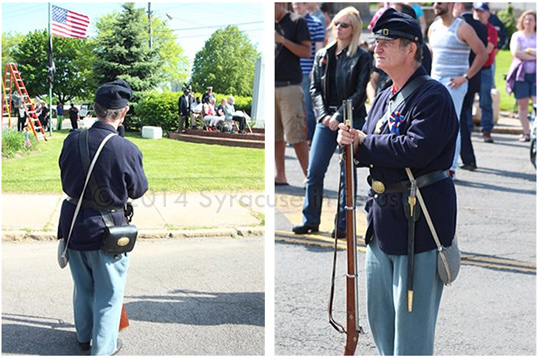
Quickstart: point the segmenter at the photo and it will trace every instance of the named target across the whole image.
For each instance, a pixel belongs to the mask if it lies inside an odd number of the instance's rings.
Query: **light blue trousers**
[[[69,264],[74,283],[74,291],[73,300],[75,324],[78,342],[92,342],[92,355],[111,355],[116,350],[116,346],[125,286],[130,257],[124,254],[119,255],[117,260],[113,255],[105,253],[101,250],[91,251],[80,251],[68,249]]]
[[[444,77],[436,78],[432,76],[432,78],[436,79],[445,86],[451,95],[456,112],[458,121],[459,123],[464,98],[467,92],[468,86],[468,81],[464,82],[463,84],[456,88],[451,87],[447,86],[451,79],[451,77]],[[461,146],[461,135],[458,129],[455,151],[453,159],[453,163],[450,169],[455,172],[458,166],[458,161],[460,156]]]
[[[413,310],[409,314],[407,306],[407,255],[386,255],[378,246],[378,241],[375,237],[368,245],[366,255],[366,294],[368,318],[369,325],[377,348],[380,355],[433,355],[435,328],[440,301],[444,285],[437,275],[436,266],[436,250],[415,254],[413,287],[414,291]]]

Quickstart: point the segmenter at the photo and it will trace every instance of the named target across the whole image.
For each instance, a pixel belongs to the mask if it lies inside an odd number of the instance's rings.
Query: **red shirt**
[[[497,31],[493,25],[489,23],[487,24],[488,34],[488,43],[492,43],[494,47],[492,52],[488,54],[488,60],[484,63],[483,68],[487,68],[489,67],[493,64],[495,57],[497,51],[496,50],[498,42],[498,35]]]

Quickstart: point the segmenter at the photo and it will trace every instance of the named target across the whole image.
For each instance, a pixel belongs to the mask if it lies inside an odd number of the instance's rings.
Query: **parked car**
[[[86,117],[89,113],[92,117],[95,117],[95,114],[93,108],[93,103],[86,103],[82,104],[79,111],[79,115],[81,119]]]

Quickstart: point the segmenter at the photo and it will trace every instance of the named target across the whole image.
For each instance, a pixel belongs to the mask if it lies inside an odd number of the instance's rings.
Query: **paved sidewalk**
[[[511,117],[510,113],[506,112],[500,112],[498,122],[494,126],[493,133],[508,134],[522,134],[523,132],[519,119],[513,118]],[[475,125],[474,131],[479,132],[481,128]]]
[[[148,193],[143,197],[133,201],[134,211],[133,223],[139,228],[139,238],[167,238],[265,235],[264,214],[266,199],[265,193],[260,191],[238,193],[218,192]],[[23,240],[52,240],[56,238],[57,226],[64,194],[20,194],[2,193],[2,240],[18,241]]]

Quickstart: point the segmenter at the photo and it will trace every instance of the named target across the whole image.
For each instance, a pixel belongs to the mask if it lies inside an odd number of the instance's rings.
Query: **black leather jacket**
[[[366,97],[366,87],[370,77],[372,61],[370,55],[365,51],[359,47],[354,55],[350,57],[347,56],[347,50],[344,50],[339,61],[344,61],[335,69],[335,78],[329,78],[328,69],[330,60],[335,58],[336,43],[317,52],[313,69],[313,77],[311,83],[310,91],[317,116],[318,123],[326,116],[330,114],[329,109],[329,81],[336,81],[337,95],[339,104],[336,117],[341,123],[343,120],[343,113],[342,102],[347,99],[352,100],[354,122],[359,122],[363,123],[366,116],[366,110],[364,104]]]

